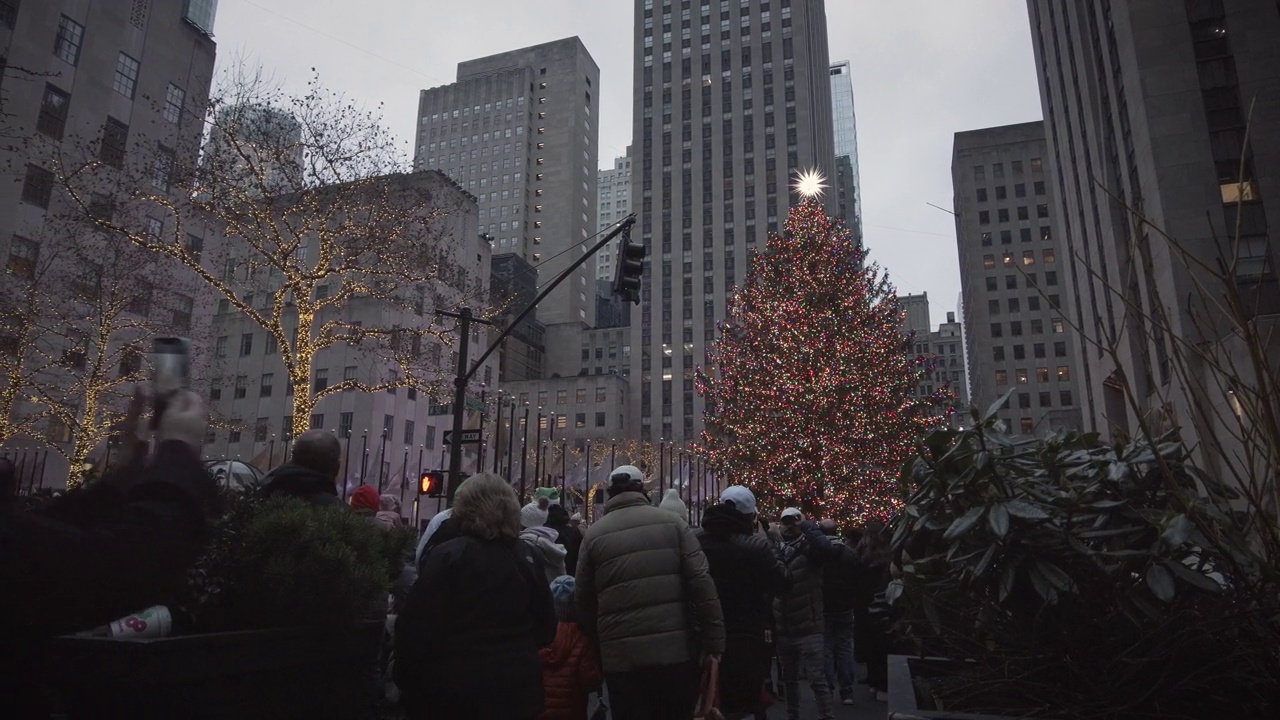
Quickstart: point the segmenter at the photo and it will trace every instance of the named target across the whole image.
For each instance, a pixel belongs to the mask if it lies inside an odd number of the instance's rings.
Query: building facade
[[[632,163],[629,150],[627,156],[616,158],[611,169],[599,171],[597,182],[598,229],[604,230],[633,212],[630,200],[632,177]],[[600,250],[596,259],[596,279],[612,281],[614,277],[619,240],[615,240]]]
[[[862,247],[862,214],[855,106],[850,64],[847,60],[833,63],[829,71],[831,87],[835,141],[835,175],[833,184],[838,208],[838,216],[852,232],[858,245]]]
[[[1165,237],[1172,237],[1195,261],[1212,268],[1235,259],[1231,280],[1263,327],[1280,319],[1280,287],[1277,283],[1277,226],[1280,222],[1280,50],[1280,8],[1270,0],[1086,0],[1075,3],[1029,0],[1030,23],[1049,141],[1046,170],[1059,189],[1054,200],[1068,255],[1079,259],[1070,273],[1071,313],[1089,337],[1102,342],[1081,357],[1084,413],[1089,429],[1133,433],[1143,417],[1163,427],[1180,426],[1189,445],[1205,447],[1196,436],[1210,429],[1199,412],[1228,404],[1219,379],[1197,376],[1189,383],[1179,377],[1170,344],[1182,340],[1235,353],[1211,310],[1206,313],[1194,278]],[[1217,389],[1195,399],[1194,384]],[[1119,362],[1097,347],[1114,344]],[[1222,282],[1215,279],[1209,293],[1218,298]],[[1167,315],[1167,322],[1150,322],[1158,314]],[[1137,222],[1132,209],[1140,209],[1143,223]]]
[[[968,405],[967,379],[961,326],[952,312],[947,312],[947,321],[940,324],[937,330],[932,329],[930,305],[927,293],[899,296],[899,305],[903,318],[903,331],[912,339],[908,350],[911,355],[932,365],[916,387],[916,396],[919,400],[933,397],[936,391],[947,387],[955,396],[954,404],[944,408],[936,408],[936,412],[953,425],[963,422],[967,415],[963,412]]]
[[[515,252],[493,256],[491,267],[491,302],[501,304],[502,310],[495,320],[499,327],[506,327],[536,298],[538,277],[536,268]],[[499,382],[504,383],[542,378],[544,372],[544,358],[546,350],[546,327],[538,320],[536,307],[504,341],[498,352],[499,362]]]
[[[1048,155],[1042,121],[956,133],[952,169],[971,401],[983,409],[1013,390],[1005,409],[998,413],[1014,434],[1038,437],[1057,429],[1081,429],[1079,364],[1080,340],[1065,318],[1070,264],[1054,224],[1053,188],[1045,159]]]
[[[285,461],[292,437],[295,388],[290,383],[275,340],[259,324],[221,300],[213,324],[213,349],[221,372],[209,382],[210,411],[225,420],[222,427],[211,430],[206,455],[248,461],[264,469]],[[420,456],[428,469],[442,468],[443,434],[452,424],[452,406],[414,388],[400,387],[381,392],[341,391],[321,397],[312,411],[309,427],[334,431],[344,447],[344,467],[341,475],[350,489],[365,483],[411,494]],[[479,233],[475,198],[439,172],[427,171],[408,175],[388,176],[383,182],[428,190],[436,207],[449,209],[431,232],[452,241],[441,249],[458,272],[458,280],[433,280],[423,303],[395,303],[369,296],[351,298],[343,307],[322,311],[364,328],[423,328],[433,324],[433,309],[454,309],[478,288],[481,295],[488,293],[492,259],[491,242]],[[315,351],[311,392],[318,393],[347,379],[374,385],[396,379],[399,365],[358,345],[339,342]],[[417,355],[429,359],[435,376],[423,378],[451,391],[456,345],[448,346],[426,334]],[[498,356],[494,354],[477,374],[467,399],[466,428],[479,426],[483,389],[494,386],[498,376]],[[473,363],[487,343],[489,333],[473,325],[470,359]],[[466,445],[463,470],[472,471],[476,446]],[[259,278],[251,287],[258,295],[265,295]],[[283,321],[297,328],[296,310]],[[317,256],[316,247],[308,247],[301,256]],[[255,282],[246,275],[236,275],[236,282]],[[465,290],[448,284],[460,280]]]
[[[576,250],[596,231],[599,69],[577,36],[571,38],[459,63],[456,83],[421,91],[415,157],[415,169],[438,169],[453,178],[479,199],[480,231],[494,237],[495,254],[516,253],[538,268],[540,282],[550,281],[581,256]],[[588,261],[538,307],[543,323],[594,323],[595,264]]]
[[[24,417],[44,416],[39,426],[5,439],[0,452],[48,452],[38,473],[55,486],[67,478],[73,441],[80,445],[80,427],[98,424],[107,411],[121,412],[134,378],[145,376],[152,333],[196,337],[207,331],[210,307],[193,274],[135,247],[122,238],[81,236],[67,227],[78,209],[56,172],[60,167],[73,172],[79,164],[100,161],[103,175],[116,174],[110,185],[98,184],[88,199],[93,218],[124,222],[114,211],[118,181],[136,169],[141,157],[167,159],[167,168],[188,167],[196,161],[216,54],[212,33],[216,3],[76,2],[69,0],[6,0],[0,4],[0,163],[9,181],[0,184],[0,249],[6,267],[0,279],[0,348],[4,355],[0,390],[21,388],[5,422]],[[18,329],[26,320],[46,323],[34,344],[23,342]],[[155,173],[156,195],[182,191],[169,185],[172,173]],[[63,299],[64,323],[47,314],[58,295]],[[89,461],[103,458],[105,433],[101,443],[91,442]],[[38,296],[50,301],[37,310],[25,302]],[[24,480],[31,480],[32,465],[24,462]]]
[[[789,188],[795,171],[812,168],[834,176],[834,139],[825,6],[823,0],[784,0],[776,4],[755,1],[709,0],[684,4],[667,0],[636,0],[634,7],[633,183],[632,202],[640,217],[635,238],[648,249],[638,321],[632,320],[630,368],[632,429],[639,439],[693,441],[701,431],[704,402],[694,391],[694,368],[705,366],[732,287],[746,280],[751,254],[764,247],[768,232],[780,229],[793,201]]]

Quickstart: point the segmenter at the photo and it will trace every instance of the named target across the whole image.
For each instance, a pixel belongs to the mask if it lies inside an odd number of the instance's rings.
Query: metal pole
[[[665,476],[666,463],[665,462],[665,442],[660,437],[660,452],[658,464],[659,466],[659,485],[658,487],[660,492],[664,490],[666,481]]]
[[[270,471],[274,466],[274,453],[275,437],[273,433],[270,442],[269,455],[268,462],[268,466],[267,470]]]
[[[548,440],[554,444],[554,439],[557,413],[551,410],[549,422],[549,433]]]
[[[382,441],[379,458],[378,473],[378,483],[377,488],[380,496],[384,488],[384,469],[387,464],[385,460],[385,455],[387,440],[387,430],[384,426],[381,436]]]
[[[535,433],[535,460],[534,487],[541,487],[541,455],[542,437],[541,435],[543,416],[541,407],[539,406],[537,427]]]
[[[561,504],[563,505],[565,501],[567,482],[567,440],[562,440],[561,455],[562,453],[562,466],[560,488],[560,492]]]
[[[493,473],[498,474],[500,456],[499,445],[502,421],[502,412],[503,402],[502,391],[499,391],[497,402],[497,416],[495,422],[493,433],[494,439],[492,443],[493,447]]]
[[[362,440],[362,467],[360,475],[360,484],[362,485],[366,484],[367,466],[368,455],[367,436],[368,431],[366,428]]]
[[[408,466],[409,449],[406,445],[402,466],[400,482],[400,511],[403,512],[404,496],[406,483],[405,478],[407,474]]]
[[[481,409],[478,429],[479,433],[478,451],[476,468],[478,473],[483,472],[485,461],[485,447],[484,434],[485,418],[487,414],[487,399],[486,395],[487,391],[482,386],[481,395]]]
[[[541,462],[541,468],[543,475],[539,475],[537,487],[546,487],[551,475],[549,471],[547,459],[546,455],[549,441],[543,440],[540,452]]]
[[[418,528],[420,508],[420,492],[421,488],[420,483],[423,472],[423,461],[425,446],[420,444],[420,450],[418,464],[418,471],[415,480],[419,484],[414,493],[414,528],[416,533]]]
[[[525,496],[527,484],[527,460],[528,458],[527,447],[528,432],[530,409],[526,403],[522,426],[522,442],[521,447],[522,451],[521,462],[520,491],[519,502],[522,506],[525,501]]]
[[[505,475],[506,480],[510,485],[512,478],[512,462],[514,445],[515,415],[516,405],[513,400],[508,420],[508,436],[507,453]]]
[[[461,482],[462,462],[462,446],[463,420],[465,409],[466,391],[468,378],[467,365],[471,330],[472,310],[464,305],[457,314],[459,322],[460,337],[455,381],[452,432],[453,442],[449,448],[449,472],[447,482],[447,500],[451,505],[458,486]]]
[[[585,493],[589,492],[591,485],[592,458],[591,449],[591,438],[586,439],[586,446],[585,459],[586,461],[584,473],[583,492],[585,498]]]
[[[349,486],[349,459],[352,439],[349,433],[346,438],[347,440],[343,468],[343,485],[342,496],[345,503],[346,498],[347,489]]]
[[[616,440],[611,441],[610,460],[610,464],[609,471],[611,474],[613,470],[616,469]]]

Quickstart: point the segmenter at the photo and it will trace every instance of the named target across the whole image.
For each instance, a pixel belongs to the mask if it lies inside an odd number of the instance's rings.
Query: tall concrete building
[[[703,400],[694,391],[694,368],[705,365],[732,287],[746,279],[751,255],[764,246],[768,231],[780,229],[793,199],[788,191],[795,171],[815,167],[831,178],[835,171],[826,20],[824,0],[793,0],[779,3],[721,0],[681,3],[668,0],[635,0],[633,157],[636,161],[632,197],[640,218],[636,236],[648,250],[639,317],[631,326],[631,411],[640,439],[690,441],[702,430]]]
[[[933,366],[919,382],[915,392],[918,398],[929,398],[945,387],[955,395],[955,401],[951,406],[935,408],[938,414],[946,417],[948,422],[954,425],[964,421],[968,400],[966,369],[961,326],[953,312],[948,312],[946,322],[940,324],[937,330],[932,329],[930,304],[927,293],[899,297],[899,304],[903,317],[903,331],[913,339],[908,350],[913,356],[926,358]]]
[[[538,268],[540,283],[555,277],[581,255],[583,244],[597,229],[596,193],[598,153],[599,69],[578,37],[571,38],[459,63],[456,83],[421,91],[414,168],[442,170],[478,198],[481,232],[494,237],[494,254],[516,253]],[[546,324],[574,323],[589,327],[594,323],[595,265],[589,261],[540,305],[537,315]]]
[[[858,245],[862,246],[862,210],[854,95],[849,60],[833,63],[829,70],[832,98],[836,165],[833,185],[835,190],[838,207],[838,216],[853,233]]]
[[[136,172],[143,157],[164,159],[164,168],[188,167],[196,161],[216,52],[212,35],[216,1],[91,3],[65,0],[1,0],[0,5],[0,168],[0,252],[7,262],[0,278],[0,390],[18,386],[18,399],[1,423],[21,417],[44,417],[41,426],[5,439],[3,454],[20,448],[47,453],[48,462],[39,468],[44,479],[58,485],[69,475],[65,456],[95,433],[82,429],[123,408],[122,387],[106,386],[144,374],[151,332],[196,337],[205,332],[211,314],[190,275],[120,241],[67,230],[77,209],[61,187],[56,171],[94,158],[102,163],[101,174]],[[61,297],[68,320],[55,329],[47,316],[34,346],[19,341],[18,325],[39,319],[25,299]],[[115,213],[114,188],[97,184],[89,201],[95,217],[110,217]],[[90,250],[112,245],[115,261],[132,252],[143,261],[130,269]],[[151,178],[157,194],[182,191],[169,185],[173,173],[157,173]],[[97,392],[85,393],[89,376],[107,366]],[[106,318],[108,306],[130,296],[123,312]],[[48,279],[78,276],[66,284],[53,284]],[[34,480],[26,463],[23,481]],[[100,458],[101,446],[89,451]]]
[[[1157,324],[1143,320],[1162,310],[1174,337],[1233,353],[1213,319],[1221,313],[1190,310],[1200,296],[1189,272],[1154,227],[1174,238],[1198,261],[1213,267],[1235,255],[1236,228],[1241,229],[1234,283],[1264,326],[1280,319],[1277,226],[1280,222],[1280,40],[1280,8],[1271,0],[1084,0],[1072,3],[1029,0],[1030,22],[1049,141],[1046,170],[1059,189],[1053,200],[1068,257],[1079,257],[1070,272],[1070,311],[1090,337],[1116,340],[1120,362],[1093,348],[1081,357],[1085,416],[1090,429],[1135,432],[1139,414],[1166,426],[1180,425],[1189,444],[1195,447],[1207,421],[1198,411],[1226,406],[1225,389],[1192,399],[1191,385],[1219,388],[1218,379],[1198,378],[1187,384],[1177,374],[1170,340]],[[1140,208],[1145,224],[1136,223],[1128,208]],[[1126,395],[1138,399],[1139,408],[1127,407]],[[1273,364],[1280,351],[1269,352]]]
[[[983,409],[1013,389],[1009,402],[999,414],[1015,435],[1038,436],[1059,429],[1080,429],[1079,339],[1064,317],[1069,264],[1053,220],[1053,187],[1044,161],[1048,154],[1042,121],[956,133],[952,169],[971,401]]]
[[[616,158],[611,169],[598,171],[597,183],[598,229],[604,230],[633,212],[630,200],[632,180],[632,161],[629,152],[626,156]],[[614,276],[619,241],[615,240],[598,252],[596,260],[596,276],[598,280],[612,281]]]

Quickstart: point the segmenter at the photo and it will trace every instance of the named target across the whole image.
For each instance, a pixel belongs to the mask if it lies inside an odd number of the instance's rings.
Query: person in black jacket
[[[280,495],[298,498],[315,505],[339,507],[343,505],[336,490],[336,479],[341,466],[341,449],[339,441],[333,433],[323,430],[310,430],[298,436],[294,443],[290,461],[272,470],[264,479],[263,494],[268,497]]]
[[[745,713],[763,720],[766,714],[760,700],[770,660],[766,631],[770,623],[771,597],[787,592],[792,586],[792,575],[781,562],[773,545],[764,535],[755,533],[757,508],[754,496],[745,486],[731,486],[722,493],[721,502],[708,508],[705,512],[699,537],[720,601],[726,630],[726,649],[720,669],[721,709],[726,713]]]
[[[468,478],[458,489],[450,522],[460,535],[433,548],[423,556],[421,573],[396,624],[396,662],[394,675],[410,718],[438,720],[534,720],[542,712],[544,699],[539,649],[553,642],[557,624],[550,589],[526,545],[520,541],[520,508],[514,490],[497,475],[481,474]]]
[[[825,643],[824,659],[827,682],[833,691],[838,688],[842,704],[854,705],[853,697],[856,667],[853,654],[854,610],[861,570],[861,565],[856,552],[838,537],[838,527],[835,521],[829,519],[820,522],[820,528],[832,543],[833,555],[824,567],[823,588],[823,604],[825,619],[824,639]]]
[[[171,398],[157,425],[155,457],[145,464],[146,444],[137,433],[145,399],[137,394],[123,423],[128,461],[96,483],[70,491],[45,506],[30,511],[8,510],[0,513],[0,633],[6,648],[0,655],[0,716],[7,718],[49,717],[40,685],[46,645],[51,637],[92,628],[154,604],[182,581],[182,573],[195,561],[206,534],[206,512],[217,488],[199,460],[207,424],[202,403],[196,394],[184,391]]]
[[[557,531],[557,536],[555,543],[563,546],[567,552],[565,558],[566,574],[575,577],[580,548],[583,540],[583,534],[581,530],[571,524],[571,519],[567,511],[560,504],[552,504],[548,509],[548,515],[545,526]]]

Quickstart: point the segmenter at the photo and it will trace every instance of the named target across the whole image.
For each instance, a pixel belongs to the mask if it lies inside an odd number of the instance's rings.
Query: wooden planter
[[[928,709],[929,703],[922,703],[916,691],[916,678],[944,676],[956,661],[943,658],[921,658],[891,654],[888,659],[888,720],[1014,720],[1003,716],[957,712],[940,711]]]
[[[301,628],[207,634],[148,640],[116,640],[105,638],[66,637],[57,639],[51,653],[51,679],[58,704],[68,718],[200,719],[205,720],[264,718],[370,718],[376,693],[376,668],[384,623],[372,622],[360,626],[359,631],[336,638]]]

